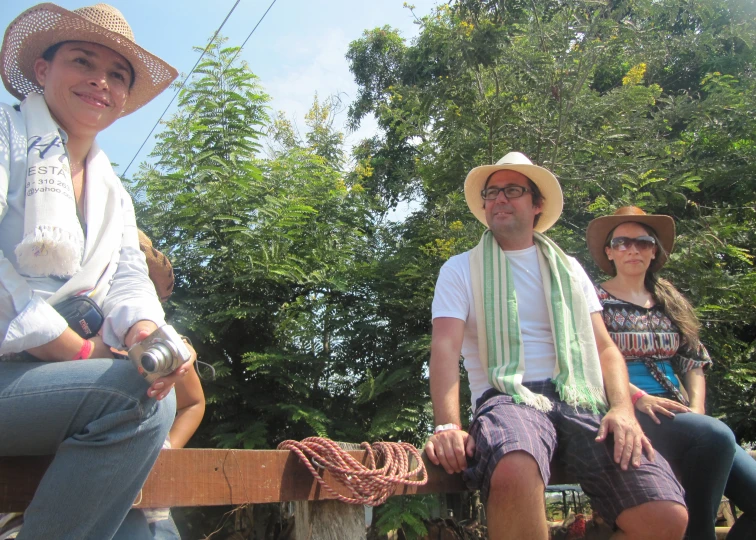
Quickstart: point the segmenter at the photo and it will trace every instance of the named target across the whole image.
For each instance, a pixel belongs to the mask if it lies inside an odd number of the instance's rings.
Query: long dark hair
[[[682,344],[695,351],[700,345],[700,322],[691,304],[674,286],[671,282],[656,275],[649,265],[644,278],[644,286],[651,294],[656,304],[660,307],[679,329],[682,335]],[[659,253],[667,255],[654,229],[642,223],[634,222],[643,227],[646,232],[656,240],[657,257]],[[606,246],[610,245],[614,229],[607,235]]]

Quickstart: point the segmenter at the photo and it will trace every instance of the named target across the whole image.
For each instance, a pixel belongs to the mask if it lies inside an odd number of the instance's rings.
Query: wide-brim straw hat
[[[477,219],[487,227],[487,223],[481,193],[488,178],[495,172],[502,170],[512,170],[520,173],[529,178],[539,189],[544,199],[539,220],[534,230],[538,232],[545,232],[554,225],[562,213],[563,205],[563,199],[562,190],[556,178],[549,170],[533,164],[524,154],[518,152],[510,152],[493,165],[487,165],[476,167],[469,172],[466,179],[464,188],[466,201],[470,210]]]
[[[138,230],[140,250],[145,254],[150,278],[154,285],[158,296],[161,302],[166,302],[173,292],[174,284],[174,275],[172,265],[166,256],[155,248],[154,248],[151,240],[143,231]]]
[[[628,206],[617,209],[613,215],[596,218],[589,223],[586,232],[586,240],[592,257],[601,270],[613,276],[617,273],[614,265],[608,258],[605,252],[606,241],[610,233],[618,226],[624,223],[633,222],[648,226],[654,231],[664,251],[658,250],[650,266],[650,271],[655,272],[662,268],[674,246],[675,234],[675,226],[674,219],[667,215],[648,215],[640,208],[633,206]]]
[[[31,92],[43,93],[43,89],[37,84],[34,68],[35,61],[51,46],[67,41],[91,42],[105,46],[119,54],[129,61],[134,71],[135,78],[123,111],[122,116],[137,110],[162,92],[177,76],[177,71],[167,63],[136,44],[132,30],[119,10],[107,4],[102,3],[69,11],[51,3],[43,3],[26,10],[13,21],[6,30],[0,55],[0,75],[7,90],[21,101]]]

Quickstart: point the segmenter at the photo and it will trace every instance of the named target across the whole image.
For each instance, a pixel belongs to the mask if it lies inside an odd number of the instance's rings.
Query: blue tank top
[[[655,395],[660,394],[666,394],[667,392],[661,384],[655,380],[644,363],[640,361],[627,362],[629,378],[631,383],[649,394]],[[659,368],[679,390],[680,383],[678,378],[673,369],[672,364],[666,360],[655,363]]]

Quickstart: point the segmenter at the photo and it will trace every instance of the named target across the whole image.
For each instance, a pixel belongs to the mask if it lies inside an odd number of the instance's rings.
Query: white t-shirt
[[[555,351],[536,247],[532,246],[523,250],[505,251],[511,268],[515,287],[526,366],[523,382],[539,381],[553,378],[556,364]],[[432,308],[432,318],[449,317],[465,321],[464,336],[461,352],[468,375],[474,409],[477,399],[491,386],[480,362],[477,337],[477,323],[474,302],[468,252],[451,257],[442,267],[436,285]],[[581,265],[572,257],[568,257],[581,284],[590,313],[601,311],[601,306],[593,285]]]

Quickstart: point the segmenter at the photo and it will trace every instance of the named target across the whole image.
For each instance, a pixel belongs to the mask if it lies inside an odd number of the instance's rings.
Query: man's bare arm
[[[441,317],[433,320],[430,367],[430,386],[435,422],[439,424],[454,423],[460,425],[459,389],[460,383],[459,361],[464,332],[464,321],[455,318]]]
[[[430,367],[430,388],[436,425],[453,423],[461,426],[459,394],[460,382],[459,361],[464,333],[464,321],[455,318],[441,317],[433,320]],[[461,472],[466,466],[466,455],[472,456],[473,446],[472,440],[464,430],[447,430],[431,436],[426,446],[426,453],[433,463],[442,465],[448,473]]]
[[[629,394],[629,380],[625,360],[606,329],[600,311],[590,314],[600,360],[604,384],[610,408],[602,421],[596,441],[603,442],[610,432],[614,434],[614,458],[624,471],[631,462],[634,467],[640,466],[641,453],[645,451],[649,459],[653,461],[655,454],[650,442],[643,432],[635,417],[634,409]]]

